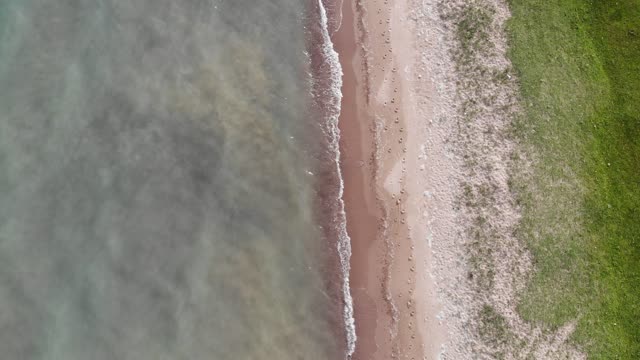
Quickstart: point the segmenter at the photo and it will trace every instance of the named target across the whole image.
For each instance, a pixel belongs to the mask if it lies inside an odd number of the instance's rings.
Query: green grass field
[[[527,290],[523,293],[519,311],[527,320],[554,328],[572,320],[577,320],[577,328],[572,339],[594,359],[640,359],[640,0],[553,0],[509,0],[513,16],[508,25],[510,40],[510,56],[520,80],[524,115],[514,123],[515,132],[536,159],[532,176],[514,175],[512,183],[525,213],[518,234],[527,241],[533,253],[536,271]]]

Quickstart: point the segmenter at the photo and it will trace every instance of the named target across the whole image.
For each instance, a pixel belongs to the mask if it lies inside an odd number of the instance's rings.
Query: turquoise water
[[[344,359],[343,298],[334,232],[319,224],[333,212],[331,202],[339,190],[317,190],[326,185],[336,186],[330,149],[326,149],[325,129],[310,111],[323,105],[309,96],[317,86],[308,49],[309,32],[317,31],[317,7],[303,0],[5,0],[0,3],[0,355],[4,359],[98,360],[105,359]]]

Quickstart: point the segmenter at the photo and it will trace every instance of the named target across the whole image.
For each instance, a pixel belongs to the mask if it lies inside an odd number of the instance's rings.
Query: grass
[[[519,312],[529,321],[554,328],[577,319],[577,327],[572,339],[594,359],[640,359],[640,0],[597,1],[577,0],[509,0],[513,16],[508,25],[511,58],[519,77],[524,113],[514,124],[515,133],[526,147],[535,154],[533,176],[514,176],[512,183],[524,212],[518,235],[525,239],[532,251],[536,270],[527,289],[522,295]]]

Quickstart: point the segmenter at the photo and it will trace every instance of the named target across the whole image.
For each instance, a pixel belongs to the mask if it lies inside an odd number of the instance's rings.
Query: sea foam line
[[[328,122],[331,139],[330,146],[335,155],[336,171],[340,181],[338,195],[339,209],[336,215],[336,223],[339,227],[338,232],[338,241],[337,245],[343,277],[343,289],[344,305],[343,312],[347,341],[347,359],[351,358],[355,350],[356,339],[355,322],[353,315],[353,300],[351,296],[349,279],[350,273],[351,241],[346,228],[346,215],[343,197],[344,185],[340,163],[340,150],[339,146],[340,132],[338,125],[339,117],[341,110],[342,88],[342,68],[339,61],[339,56],[335,49],[329,33],[327,13],[322,0],[318,0],[323,44],[322,43],[323,58],[327,61],[331,84],[330,112]]]

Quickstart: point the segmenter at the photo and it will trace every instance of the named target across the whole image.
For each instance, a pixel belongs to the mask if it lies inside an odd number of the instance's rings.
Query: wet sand
[[[343,196],[347,218],[347,230],[351,239],[352,251],[351,265],[351,293],[354,300],[354,317],[356,322],[357,344],[353,359],[367,359],[375,352],[376,325],[381,321],[387,322],[378,324],[382,327],[390,325],[390,319],[378,316],[378,312],[384,304],[376,300],[376,295],[381,293],[381,281],[368,275],[380,273],[378,264],[370,262],[370,256],[377,244],[381,212],[374,192],[372,154],[374,145],[371,131],[363,112],[364,106],[359,85],[363,80],[360,70],[354,24],[354,16],[351,1],[345,0],[343,6],[343,16],[341,29],[332,40],[339,54],[343,72],[342,104],[339,125],[341,133],[340,143],[345,191]]]
[[[351,288],[354,301],[357,341],[354,359],[366,360],[383,359],[436,359],[446,339],[446,327],[438,318],[441,310],[432,273],[433,265],[429,236],[433,236],[428,220],[433,218],[439,201],[427,196],[430,181],[435,179],[424,170],[430,165],[442,167],[443,151],[437,151],[431,163],[423,156],[426,144],[437,146],[443,141],[441,134],[429,132],[427,124],[433,121],[432,103],[417,101],[434,95],[434,84],[422,77],[428,74],[416,64],[417,54],[414,43],[412,23],[406,19],[410,13],[407,0],[394,1],[393,5],[383,0],[345,1],[343,8],[343,24],[333,39],[344,71],[342,110],[340,119],[342,162],[345,185],[345,200],[348,230],[352,241]],[[441,179],[448,176],[447,169],[436,169]],[[443,201],[450,201],[450,196],[444,196]],[[442,224],[448,224],[446,214]]]

